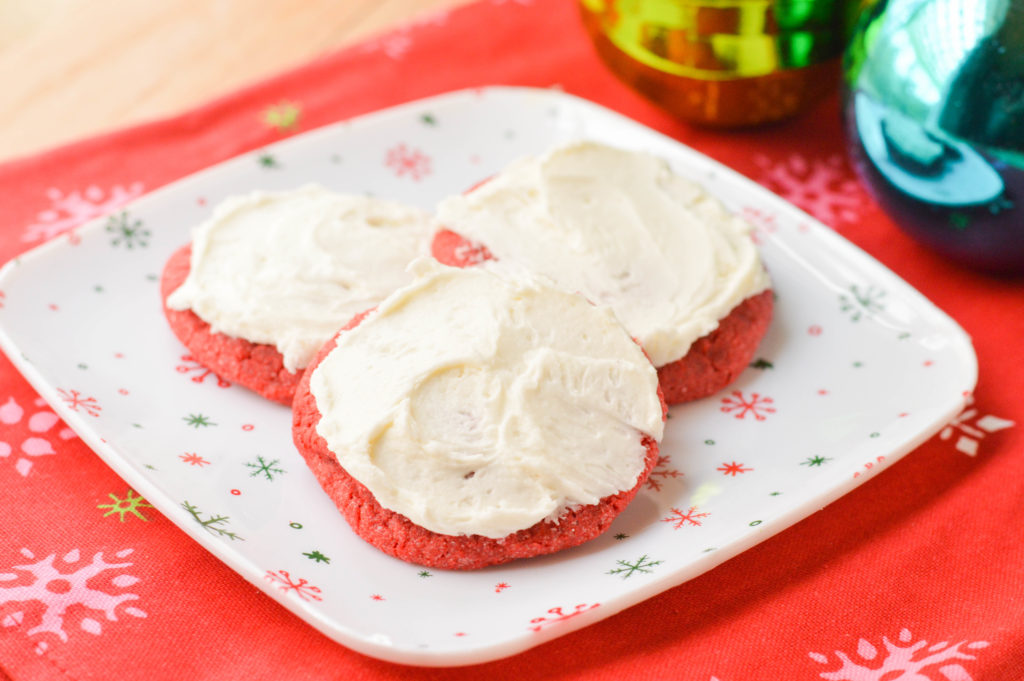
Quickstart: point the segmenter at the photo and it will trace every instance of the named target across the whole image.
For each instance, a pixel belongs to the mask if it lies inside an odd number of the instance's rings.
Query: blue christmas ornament
[[[879,0],[865,3],[844,58],[844,113],[850,151],[858,171],[885,210],[905,232],[944,255],[968,265],[992,271],[1024,274],[1024,0]]]

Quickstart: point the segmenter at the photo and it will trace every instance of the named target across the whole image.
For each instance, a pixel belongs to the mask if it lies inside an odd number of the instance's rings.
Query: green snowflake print
[[[825,457],[818,455],[811,457],[809,457],[804,461],[799,464],[803,466],[813,467],[817,466],[818,467],[822,466],[826,462],[833,459],[830,457]]]
[[[314,550],[310,552],[305,552],[301,555],[303,555],[314,561],[319,563],[321,562],[329,564],[330,563],[330,559],[317,550]]]
[[[281,167],[281,165],[273,155],[269,153],[262,153],[258,155],[257,159],[260,166],[267,169],[276,169]]]
[[[428,112],[421,115],[419,120],[424,124],[430,126],[437,126],[437,121],[434,115]]]
[[[282,102],[277,105],[268,108],[263,115],[263,121],[267,126],[275,129],[279,132],[285,133],[293,130],[297,128],[299,124],[301,116],[301,107],[297,104],[289,102]]]
[[[284,469],[278,468],[279,460],[275,459],[268,462],[261,456],[257,456],[255,462],[246,462],[245,466],[254,469],[252,473],[250,473],[250,477],[256,477],[262,474],[270,481],[274,480],[274,474],[283,474],[287,472]]]
[[[637,572],[644,573],[652,573],[654,567],[665,561],[651,561],[646,553],[638,559],[632,562],[621,560],[615,561],[620,567],[610,570],[605,574],[614,575],[620,575],[623,579],[627,579]]]
[[[210,417],[200,414],[189,414],[181,419],[187,422],[186,424],[197,429],[204,427],[216,426],[217,424],[211,421],[210,422]]]
[[[629,535],[621,532],[614,535],[614,539],[621,541],[629,537]]]
[[[142,220],[130,217],[126,211],[122,211],[107,218],[106,231],[114,235],[110,245],[117,247],[124,246],[130,250],[136,247],[144,247],[148,246],[149,231],[143,228]]]
[[[139,510],[141,508],[153,508],[153,506],[147,503],[144,498],[136,494],[132,489],[128,489],[124,500],[111,493],[107,494],[113,502],[109,504],[100,504],[96,508],[105,509],[109,509],[102,517],[107,517],[118,513],[120,522],[124,522],[126,514],[131,514],[143,521],[149,521]]]
[[[885,291],[870,285],[863,289],[854,284],[849,287],[850,296],[840,295],[840,310],[850,315],[851,321],[857,322],[866,314],[870,315],[883,311],[885,307],[881,300],[886,295]]]
[[[418,577],[424,578],[433,577],[432,573],[427,570],[422,570],[417,573]]]
[[[230,517],[210,514],[205,520],[202,512],[197,506],[190,504],[186,499],[181,505],[193,518],[198,523],[207,531],[217,535],[227,537],[233,541],[235,540],[244,541],[244,539],[233,532],[229,531],[222,526],[229,524]]]
[[[759,358],[749,365],[751,368],[763,370],[768,369],[773,369],[774,367],[773,363],[763,358]]]

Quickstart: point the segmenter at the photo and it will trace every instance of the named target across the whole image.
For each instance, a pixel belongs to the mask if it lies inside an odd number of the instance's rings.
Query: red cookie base
[[[748,366],[771,321],[774,303],[772,290],[767,290],[744,300],[730,311],[720,322],[715,330],[694,342],[684,357],[658,368],[659,381],[667,402],[673,404],[691,401],[712,395],[733,382]]]
[[[293,438],[296,446],[322,487],[333,501],[357,535],[384,552],[405,561],[435,568],[461,570],[475,569],[523,558],[547,554],[577,545],[596,537],[607,530],[616,516],[624,509],[647,479],[658,460],[658,444],[651,438],[644,435],[643,442],[646,449],[645,466],[632,489],[602,498],[598,504],[579,507],[565,512],[556,522],[545,521],[500,539],[494,539],[476,535],[453,536],[436,533],[415,524],[403,515],[382,507],[369,490],[344,470],[316,430],[321,415],[309,388],[309,381],[314,369],[335,346],[333,338],[322,349],[306,371],[298,388],[293,405]],[[367,312],[351,320],[342,332],[357,325]]]
[[[190,310],[170,310],[166,304],[167,297],[180,286],[190,271],[191,246],[185,246],[174,253],[164,267],[161,282],[161,292],[164,313],[173,332],[197,361],[225,379],[239,384],[273,401],[290,406],[302,373],[286,371],[281,353],[271,345],[255,343],[211,331],[210,325]]]

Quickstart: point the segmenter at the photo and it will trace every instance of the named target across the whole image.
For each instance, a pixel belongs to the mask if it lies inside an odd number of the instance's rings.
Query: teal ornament
[[[844,55],[843,109],[849,150],[853,163],[881,206],[906,233],[941,254],[969,266],[993,272],[1024,274],[1024,0],[878,0],[865,2]]]

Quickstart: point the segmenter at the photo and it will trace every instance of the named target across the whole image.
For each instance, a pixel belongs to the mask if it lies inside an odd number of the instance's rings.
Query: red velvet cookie
[[[773,309],[773,291],[767,290],[744,300],[730,311],[728,315],[720,320],[717,328],[694,342],[685,356],[658,368],[659,382],[669,405],[695,400],[714,394],[734,381],[750,363],[758,346],[770,323]]]
[[[293,405],[293,438],[296,446],[320,484],[334,502],[354,531],[370,544],[399,559],[430,567],[446,569],[474,569],[522,558],[548,554],[583,543],[606,531],[616,516],[624,509],[647,479],[658,458],[658,445],[650,436],[643,436],[642,441],[646,449],[645,466],[633,488],[603,498],[598,504],[575,507],[564,512],[556,521],[544,521],[500,539],[496,539],[475,535],[444,535],[423,528],[399,513],[383,508],[369,490],[346,472],[315,428],[321,417],[309,385],[313,371],[335,346],[336,338],[326,343],[306,371],[298,387]],[[352,320],[340,333],[355,327],[367,313],[363,313]]]
[[[282,355],[274,346],[256,343],[212,331],[210,325],[190,310],[173,310],[166,306],[167,297],[183,283],[190,270],[191,246],[184,246],[173,254],[166,264],[162,274],[161,291],[164,313],[173,332],[189,350],[196,360],[222,377],[250,389],[267,398],[287,406],[291,404],[297,386],[302,376],[301,372],[289,372],[284,368]]]
[[[694,342],[685,356],[658,368],[659,381],[667,404],[675,404],[695,400],[711,395],[730,384],[749,364],[770,323],[773,307],[773,294],[770,289],[743,300],[723,318],[715,330]],[[461,267],[468,267],[494,258],[485,245],[473,242],[448,229],[441,229],[435,234],[431,247],[432,256],[443,264]]]

